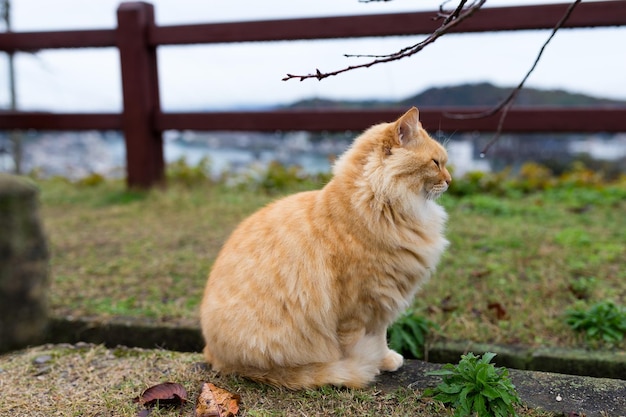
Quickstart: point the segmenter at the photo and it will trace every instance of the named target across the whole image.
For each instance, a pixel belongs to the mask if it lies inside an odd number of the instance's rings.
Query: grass
[[[51,303],[53,312],[60,316],[132,316],[149,317],[160,323],[172,322],[183,325],[196,325],[196,312],[208,270],[221,245],[232,228],[253,209],[269,201],[272,197],[228,191],[219,187],[195,188],[173,187],[165,191],[140,192],[126,191],[121,183],[103,183],[96,186],[83,188],[69,185],[63,181],[53,181],[42,186],[42,212],[52,251],[51,268],[52,272]]]
[[[626,296],[624,258],[626,191],[620,186],[604,187],[558,187],[539,193],[452,192],[440,199],[450,214],[448,237],[452,244],[432,281],[418,295],[413,310],[437,324],[434,338],[566,347],[584,346],[586,342],[567,326],[564,313],[572,306],[591,306],[606,299],[624,305]],[[51,249],[50,305],[54,316],[93,317],[101,321],[120,316],[152,320],[156,324],[197,326],[197,310],[208,271],[225,238],[244,217],[281,194],[320,187],[324,181],[294,180],[294,172],[278,171],[251,186],[245,182],[232,186],[207,182],[196,172],[180,164],[177,181],[171,181],[168,189],[143,192],[125,190],[124,183],[93,178],[75,185],[61,179],[40,180],[41,214]],[[410,388],[385,393],[374,387],[360,391],[327,387],[296,392],[258,385],[239,378],[219,376],[198,365],[201,354],[82,345],[72,346],[43,346],[0,356],[0,415],[24,416],[51,415],[65,416],[88,415],[136,416],[138,406],[131,400],[148,387],[164,381],[183,383],[190,396],[182,415],[191,415],[202,382],[209,381],[242,397],[242,416],[339,415],[452,416],[454,411]],[[517,414],[524,417],[547,417],[540,411],[517,407]],[[154,410],[152,416],[179,416],[179,410]]]
[[[620,184],[609,187],[558,187],[528,194],[513,192],[503,195],[474,192],[464,196],[446,195],[440,200],[449,213],[448,237],[451,245],[434,277],[417,296],[414,307],[417,312],[438,325],[434,338],[532,346],[585,347],[585,340],[570,329],[565,320],[565,311],[575,304],[591,305],[607,299],[621,305],[626,304],[626,269],[624,263],[626,232],[626,189]],[[122,182],[94,180],[90,185],[72,184],[60,179],[39,181],[41,192],[41,213],[51,248],[51,309],[55,316],[95,317],[102,320],[115,316],[147,318],[159,324],[197,326],[197,309],[208,272],[223,242],[240,220],[279,195],[322,186],[322,182],[286,181],[281,193],[268,193],[265,187],[228,186],[202,181],[181,182],[173,181],[167,189],[144,192],[126,190]]]
[[[580,342],[568,328],[563,317],[565,310],[578,300],[578,294],[571,289],[583,278],[594,278],[600,284],[588,290],[588,298],[595,300],[611,299],[623,305],[626,299],[626,288],[624,263],[625,219],[620,213],[624,211],[624,204],[604,200],[600,192],[589,210],[581,213],[574,210],[576,202],[565,200],[555,191],[512,198],[479,195],[457,199],[453,198],[445,200],[450,216],[448,236],[452,244],[434,279],[417,299],[416,304],[432,320],[439,324],[441,332],[446,338],[534,346],[551,346],[574,347]]]
[[[242,400],[240,416],[410,416],[437,417],[452,416],[452,410],[429,398],[421,398],[421,392],[406,389],[384,392],[374,388],[359,390],[324,387],[317,390],[292,391],[260,385],[235,377],[220,376],[200,366],[201,355],[166,351],[121,348],[109,349],[100,346],[83,344],[75,346],[44,346],[0,356],[0,416],[96,416],[113,415],[121,417],[133,417],[138,415],[138,406],[131,400],[150,386],[166,381],[181,383],[188,392],[188,400],[181,413],[176,409],[154,409],[150,415],[154,417],[165,416],[194,415],[195,401],[199,393],[202,382],[211,382],[219,387],[240,395]],[[518,406],[518,414],[522,417],[546,417],[551,414]]]

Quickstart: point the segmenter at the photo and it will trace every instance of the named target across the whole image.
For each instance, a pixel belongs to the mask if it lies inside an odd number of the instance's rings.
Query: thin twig
[[[461,0],[458,5],[456,9],[451,13],[446,13],[443,9],[444,4],[450,0],[448,0],[440,5],[440,10],[437,16],[433,17],[432,20],[445,19],[442,26],[448,24],[453,20],[459,17],[459,15],[463,9],[463,7],[467,2],[467,0]],[[414,48],[419,44],[406,47],[401,49],[391,54],[380,55],[354,54],[344,54],[344,57],[351,58],[384,58],[393,57],[406,52]],[[474,7],[476,1],[469,6]],[[434,42],[435,38],[431,41]],[[422,42],[426,42],[428,39]]]
[[[443,25],[447,24],[454,19],[458,17],[460,13],[463,9],[467,1],[468,0],[461,0],[457,6],[457,7],[454,12],[450,13],[451,14],[446,15],[444,9],[443,11],[443,6],[445,2],[440,5],[440,12],[438,17],[436,18],[444,18],[444,20]]]
[[[557,32],[565,23],[568,19],[576,6],[582,1],[580,0],[575,0],[568,8],[566,12],[555,26],[547,40],[545,41],[535,59],[533,64],[516,88],[514,88],[508,96],[493,108],[480,113],[466,114],[446,114],[445,117],[456,119],[474,119],[490,117],[502,110],[495,135],[482,150],[481,155],[484,156],[489,149],[501,136],[505,119],[517,96],[522,89],[526,81],[535,69],[539,62],[545,49]]]
[[[302,81],[306,79],[314,78],[320,80],[346,72],[361,68],[368,68],[375,65],[394,61],[409,57],[417,53],[433,42],[463,21],[473,15],[479,9],[483,6],[486,0],[475,0],[472,5],[463,12],[458,8],[453,12],[446,16],[445,22],[423,41],[411,46],[402,49],[392,54],[379,56],[368,56],[375,59],[366,63],[358,65],[349,66],[339,70],[324,73],[317,69],[314,74],[298,75],[288,74],[281,80],[286,81],[292,79],[298,79]],[[461,4],[465,4],[467,0],[461,0]]]

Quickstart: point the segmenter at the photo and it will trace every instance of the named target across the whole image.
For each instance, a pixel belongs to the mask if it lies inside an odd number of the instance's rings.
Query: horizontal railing
[[[156,48],[163,45],[174,45],[390,36],[429,34],[442,23],[432,19],[438,11],[377,15],[333,17],[167,26],[156,26],[153,6],[143,2],[121,3],[118,9],[118,26],[114,29],[8,33],[0,33],[0,51],[11,53],[47,49],[116,47],[120,53],[124,110],[120,113],[87,113],[0,112],[0,129],[77,130],[122,130],[126,141],[127,182],[130,186],[147,187],[163,181],[164,171],[162,132],[169,129],[260,131],[295,130],[322,131],[361,130],[374,123],[395,119],[404,109],[338,110],[281,110],[258,112],[224,112],[178,113],[161,111],[157,71]],[[533,108],[514,107],[507,115],[503,130],[510,132],[626,132],[626,108]],[[568,8],[569,3],[512,7],[484,8],[454,28],[453,33],[489,32],[540,29],[552,29]],[[457,119],[449,116],[453,113],[466,114],[485,110],[478,108],[422,108],[420,112],[423,123],[429,130],[458,131],[496,131],[499,115],[477,119]],[[579,4],[563,27],[572,28],[626,26],[625,1],[603,1]]]
[[[149,25],[146,44],[152,46],[267,41],[370,37],[430,34],[440,25],[440,21],[433,19],[437,11],[424,12],[295,19],[163,26]],[[450,33],[491,32],[525,30],[552,29],[563,15],[569,4],[551,4],[526,6],[484,8],[458,26],[452,29]],[[10,52],[25,51],[35,51],[43,49],[117,47],[117,29],[97,30],[83,30],[0,33],[0,51]],[[624,26],[626,22],[626,8],[623,1],[601,1],[579,4],[563,27],[572,28]]]
[[[296,130],[309,131],[329,131],[360,130],[374,124],[395,119],[407,108],[390,108],[383,110],[356,110],[338,109],[312,110],[304,109],[265,111],[160,113],[155,116],[153,127],[158,131],[172,130],[237,131],[263,131],[267,132]],[[555,132],[604,132],[613,133],[626,131],[626,108],[593,108],[517,107],[508,112],[505,123],[506,131],[510,133]],[[122,115],[117,113],[85,114],[80,113],[66,114],[35,112],[0,112],[0,130],[17,129],[29,129],[59,131],[102,130],[123,130]],[[499,115],[470,119],[455,119],[454,115],[469,115],[486,111],[491,108],[481,107],[436,108],[430,107],[420,107],[420,120],[430,130],[492,132],[497,130]]]

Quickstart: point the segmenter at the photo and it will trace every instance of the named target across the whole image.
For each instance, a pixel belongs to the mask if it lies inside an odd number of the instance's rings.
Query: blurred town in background
[[[470,171],[498,171],[508,167],[514,169],[529,161],[542,163],[557,173],[565,169],[575,160],[583,161],[589,168],[601,170],[610,177],[626,172],[626,133],[614,134],[547,133],[519,134],[504,134],[485,156],[481,158],[481,151],[494,135],[487,133],[440,132],[433,126],[425,126],[431,135],[446,145],[456,175],[462,175]],[[212,176],[218,176],[225,171],[239,171],[268,164],[273,161],[289,166],[298,165],[307,173],[328,172],[334,158],[344,151],[359,132],[323,133],[301,131],[265,133],[259,132],[222,132],[166,131],[164,135],[164,152],[167,163],[183,159],[192,166],[208,157]],[[23,142],[21,171],[45,177],[58,175],[76,179],[95,173],[108,177],[124,177],[125,149],[123,134],[117,131],[57,132],[25,131],[20,133]],[[441,88],[432,88],[401,101],[337,101],[317,98],[299,101],[279,108],[346,108],[431,106],[494,106],[510,90],[485,83]],[[626,102],[593,97],[556,90],[524,89],[515,103],[527,106],[597,106],[601,107],[624,106]],[[0,132],[0,172],[11,172],[15,169],[9,132]]]

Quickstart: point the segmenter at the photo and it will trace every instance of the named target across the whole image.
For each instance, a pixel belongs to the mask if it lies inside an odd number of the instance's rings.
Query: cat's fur
[[[417,290],[431,275],[448,243],[443,235],[446,213],[434,200],[447,190],[451,178],[446,168],[447,152],[421,128],[417,108],[412,108],[395,122],[376,125],[364,132],[335,164],[333,178],[322,190],[299,193],[274,202],[243,221],[226,242],[212,268],[201,305],[201,325],[206,344],[204,356],[214,369],[226,373],[235,373],[263,382],[295,389],[331,384],[355,387],[365,387],[381,371],[395,371],[403,364],[403,356],[387,348],[386,328],[409,306]]]

